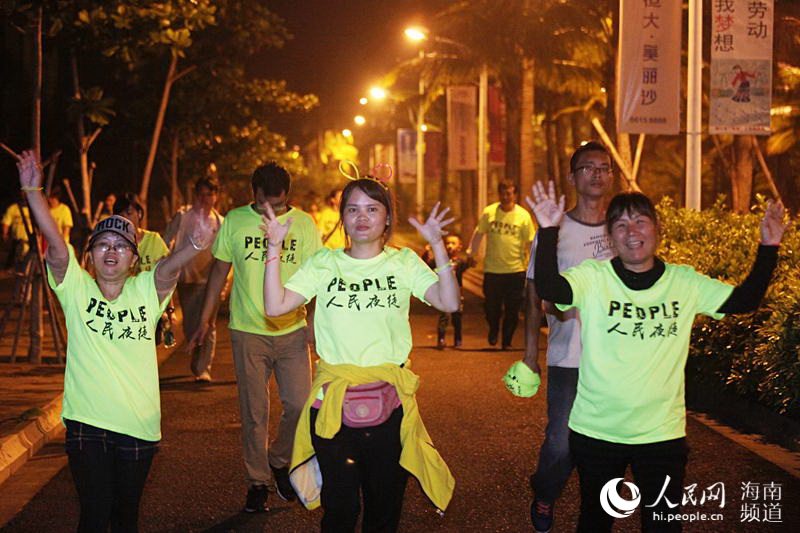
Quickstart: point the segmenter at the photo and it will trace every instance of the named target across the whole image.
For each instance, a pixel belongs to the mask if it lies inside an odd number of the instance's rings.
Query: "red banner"
[[[488,134],[490,146],[488,157],[489,163],[501,165],[505,165],[506,155],[506,109],[502,91],[498,86],[490,86],[488,89]]]

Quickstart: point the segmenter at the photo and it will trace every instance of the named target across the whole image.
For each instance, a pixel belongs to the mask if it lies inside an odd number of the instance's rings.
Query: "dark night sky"
[[[320,107],[309,116],[294,115],[290,121],[282,120],[275,123],[275,130],[289,134],[290,142],[301,142],[312,138],[316,129],[352,127],[352,117],[359,111],[358,99],[366,94],[367,90],[400,60],[413,56],[417,49],[403,37],[403,29],[412,23],[423,23],[450,1],[438,0],[272,0],[268,2],[270,9],[282,16],[294,37],[282,50],[268,50],[253,59],[251,66],[253,74],[274,79],[286,79],[289,83],[289,88],[297,92],[312,92],[320,97]]]

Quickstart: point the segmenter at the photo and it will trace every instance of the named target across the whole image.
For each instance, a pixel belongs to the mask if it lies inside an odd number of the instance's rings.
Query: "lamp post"
[[[488,103],[488,65],[483,61],[479,78],[478,152],[478,170],[477,213],[488,203],[488,156],[486,146],[488,123],[487,119]],[[417,127],[417,204],[419,212],[422,206],[424,187],[424,143],[422,126],[424,122],[424,109],[423,105],[424,87],[424,80],[420,78],[419,86],[420,102]],[[427,29],[411,27],[406,29],[404,33],[412,41],[419,42],[428,38]],[[468,54],[472,53],[466,45],[445,37],[433,36],[432,40],[455,46]],[[425,56],[424,51],[420,50],[419,55],[422,60]]]

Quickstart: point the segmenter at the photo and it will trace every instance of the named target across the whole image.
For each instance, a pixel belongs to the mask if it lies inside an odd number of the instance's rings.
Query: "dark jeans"
[[[445,336],[448,323],[452,318],[454,330],[454,340],[460,341],[462,337],[462,311],[452,313],[440,312],[437,325],[437,333],[438,337],[443,339]]]
[[[138,532],[138,517],[139,505],[145,482],[158,444],[70,420],[65,420],[67,428],[66,449],[70,468],[80,503],[80,519],[77,531],[81,533],[107,532],[110,526],[112,532]]]
[[[558,499],[574,467],[569,448],[569,435],[568,420],[576,394],[578,379],[578,369],[561,367],[548,366],[547,383],[548,422],[546,428],[544,442],[540,448],[537,469],[531,479],[531,485],[537,500],[553,503]]]
[[[638,510],[641,514],[641,527],[643,532],[681,532],[681,521],[666,521],[667,514],[679,514],[688,449],[685,438],[646,444],[621,444],[596,439],[571,431],[569,439],[571,453],[580,477],[581,505],[578,532],[611,532],[614,519],[602,509],[599,496],[604,485],[614,478],[624,478],[626,466],[631,465],[634,482],[642,494]],[[667,474],[670,478],[669,484],[663,496],[659,499]],[[677,506],[669,507],[667,500]],[[621,481],[617,488],[617,493],[622,486]],[[656,507],[647,507],[657,502]]]
[[[485,314],[490,330],[490,336],[495,337],[499,331],[501,316],[502,318],[502,346],[510,346],[517,326],[519,314],[523,300],[523,296],[525,281],[525,271],[505,274],[484,273],[483,285]]]
[[[342,425],[340,430],[331,440],[318,437],[314,430],[318,410],[312,407],[310,422],[312,441],[323,479],[321,501],[324,512],[321,525],[322,532],[354,532],[360,511],[360,491],[364,502],[363,533],[394,532],[398,529],[408,472],[399,465],[401,449],[400,428],[403,415],[402,407],[398,407],[386,422],[377,426],[364,428],[352,428]]]

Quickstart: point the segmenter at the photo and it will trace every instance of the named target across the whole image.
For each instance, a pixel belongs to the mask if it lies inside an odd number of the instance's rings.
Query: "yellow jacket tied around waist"
[[[310,409],[323,385],[329,383],[317,417],[314,430],[319,437],[329,439],[334,437],[340,430],[342,421],[342,406],[347,387],[380,381],[388,382],[395,387],[403,408],[403,417],[400,428],[401,452],[400,465],[417,478],[426,494],[437,508],[445,510],[452,497],[455,481],[446,464],[434,446],[420,416],[415,396],[419,383],[419,377],[409,370],[410,360],[402,366],[388,363],[377,366],[366,367],[344,364],[335,365],[319,360],[309,396],[297,425],[292,457],[290,478],[299,498],[307,509],[317,508],[320,504],[322,480],[311,440],[310,425]]]

